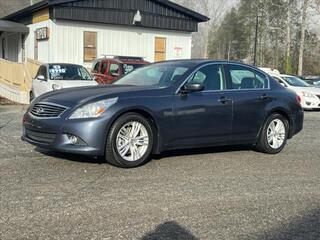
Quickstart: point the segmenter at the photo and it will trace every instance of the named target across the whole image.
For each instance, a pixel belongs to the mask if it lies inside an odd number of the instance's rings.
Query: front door
[[[178,94],[173,97],[173,117],[171,141],[170,145],[174,147],[197,146],[223,143],[227,143],[231,134],[232,118],[232,100],[225,97],[225,84],[224,71],[222,66],[217,64],[211,64],[201,68],[190,78],[189,83],[202,83],[205,87],[204,91],[187,94]]]

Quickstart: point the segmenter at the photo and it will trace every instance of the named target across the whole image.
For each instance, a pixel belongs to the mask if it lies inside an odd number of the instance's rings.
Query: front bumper
[[[318,98],[305,98],[305,96],[302,100],[302,108],[308,110],[316,109],[320,109],[320,98],[316,97]]]
[[[109,122],[110,122],[108,118],[91,119],[71,120],[61,118],[51,119],[39,119],[34,117],[30,114],[26,112],[23,122],[23,133],[22,140],[41,148],[62,152],[95,156],[100,156],[104,155],[105,149],[105,145],[108,132]],[[79,140],[75,143],[70,140],[71,135],[75,137]]]

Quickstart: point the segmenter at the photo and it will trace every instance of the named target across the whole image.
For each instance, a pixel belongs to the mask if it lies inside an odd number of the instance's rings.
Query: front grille
[[[44,118],[58,118],[67,108],[63,106],[47,103],[36,103],[30,111],[31,114],[37,117]]]
[[[26,137],[32,140],[40,143],[49,144],[53,143],[56,137],[56,134],[46,133],[34,131],[26,129],[25,131]]]

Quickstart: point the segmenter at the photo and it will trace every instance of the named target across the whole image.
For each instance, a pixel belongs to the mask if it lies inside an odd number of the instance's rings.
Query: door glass
[[[264,75],[254,70],[243,66],[231,65],[232,66],[228,66],[230,77],[230,82],[228,85],[228,89],[259,89],[263,89],[268,88],[268,78]]]
[[[104,62],[103,61],[100,73],[103,74],[105,74],[108,66],[108,63]]]
[[[109,71],[110,75],[117,74],[119,74],[119,65],[117,64],[111,64],[110,66],[110,70]]]
[[[95,62],[93,65],[93,72],[96,72],[96,74],[99,70],[100,62]]]
[[[206,91],[207,90],[212,90],[214,91],[223,90],[224,86],[224,76],[223,71],[221,66],[217,65],[208,65],[210,66],[205,66],[195,73],[194,77],[188,82],[191,83],[196,83],[203,84]]]
[[[47,79],[47,68],[44,66],[40,66],[40,67],[37,73],[36,77],[43,76],[44,76],[45,79]]]

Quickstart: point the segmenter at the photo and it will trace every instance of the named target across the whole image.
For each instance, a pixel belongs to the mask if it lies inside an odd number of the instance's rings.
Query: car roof
[[[76,66],[81,67],[84,67],[82,65],[78,64],[63,63],[47,63],[42,65],[44,66],[59,65]]]

